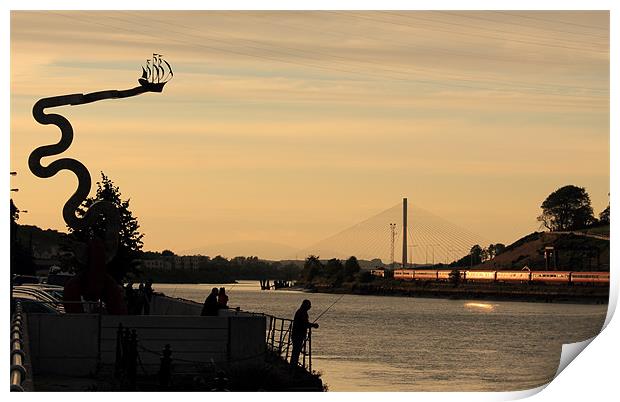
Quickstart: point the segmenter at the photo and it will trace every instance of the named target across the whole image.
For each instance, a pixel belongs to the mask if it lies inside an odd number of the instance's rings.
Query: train
[[[458,270],[461,281],[468,282],[499,282],[522,283],[543,283],[566,284],[582,284],[609,285],[610,272],[580,271],[531,271],[527,270],[517,271],[468,270]],[[430,270],[396,269],[393,274],[394,279],[406,281],[450,281],[453,270]]]

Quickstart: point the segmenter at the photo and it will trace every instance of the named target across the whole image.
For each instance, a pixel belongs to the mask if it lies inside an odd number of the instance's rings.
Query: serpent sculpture
[[[61,138],[57,143],[38,147],[30,155],[28,161],[29,168],[34,175],[41,178],[49,178],[66,169],[74,173],[79,181],[76,191],[66,202],[62,211],[63,218],[67,225],[75,230],[79,230],[92,227],[102,215],[105,223],[105,239],[96,239],[86,244],[74,244],[75,258],[82,264],[88,264],[91,270],[105,271],[105,264],[111,261],[116,254],[119,242],[120,220],[119,212],[114,204],[108,201],[97,201],[90,206],[82,218],[76,215],[77,210],[86,199],[91,189],[91,177],[87,168],[78,160],[70,158],[57,159],[45,166],[41,164],[42,158],[61,154],[69,148],[73,139],[73,128],[66,118],[58,114],[46,114],[45,109],[69,105],[80,105],[107,99],[127,98],[149,92],[162,92],[164,85],[172,78],[173,73],[169,64],[157,54],[153,54],[153,58],[147,61],[146,66],[142,68],[142,77],[138,80],[139,86],[125,90],[108,90],[82,94],[71,94],[44,98],[37,101],[33,107],[33,117],[40,125],[56,125],[61,130]],[[103,273],[93,276],[102,279]],[[96,254],[98,261],[93,261]]]

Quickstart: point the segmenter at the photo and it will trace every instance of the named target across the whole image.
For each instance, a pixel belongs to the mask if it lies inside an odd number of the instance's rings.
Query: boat
[[[160,54],[153,53],[152,59],[146,60],[146,65],[142,67],[142,76],[138,80],[139,84],[152,92],[162,92],[165,84],[172,78],[174,74],[170,65]]]

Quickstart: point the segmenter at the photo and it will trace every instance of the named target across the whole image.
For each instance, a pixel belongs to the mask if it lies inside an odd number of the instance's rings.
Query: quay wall
[[[199,316],[202,309],[202,305],[198,303],[188,300],[168,297],[160,294],[154,294],[150,303],[150,310],[152,315],[168,315]]]
[[[258,364],[264,361],[266,321],[265,317],[242,314],[224,314],[212,317],[202,317],[196,314],[181,315],[116,316],[92,314],[65,314],[57,315],[28,313],[30,347],[34,373],[76,376],[96,375],[100,370],[113,371],[116,358],[117,332],[120,323],[125,328],[136,330],[141,367],[139,371],[150,375],[158,373],[162,349],[169,343],[172,351],[173,373],[195,372],[197,367],[239,364],[245,365]]]

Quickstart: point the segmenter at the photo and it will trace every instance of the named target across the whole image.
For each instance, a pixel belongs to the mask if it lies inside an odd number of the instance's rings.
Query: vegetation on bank
[[[390,278],[381,278],[375,277],[369,282],[364,283],[358,282],[345,283],[338,288],[323,284],[312,285],[316,291],[326,293],[341,293],[363,295],[398,296],[432,298],[443,298],[463,300],[491,300],[547,302],[561,302],[595,304],[607,304],[609,297],[609,286],[571,286],[547,284],[493,283],[461,283],[456,286],[451,282],[407,282],[394,280]]]
[[[254,256],[248,257],[236,257],[229,259],[219,256],[212,258],[206,256],[201,258],[196,270],[180,269],[169,270],[159,269],[142,269],[137,278],[143,278],[147,277],[156,282],[181,283],[229,283],[238,280],[255,280],[266,279],[291,281],[297,278],[301,270],[300,266],[290,263],[272,262],[261,260]],[[143,254],[143,259],[174,258],[174,254],[168,250],[161,253],[148,252]]]

